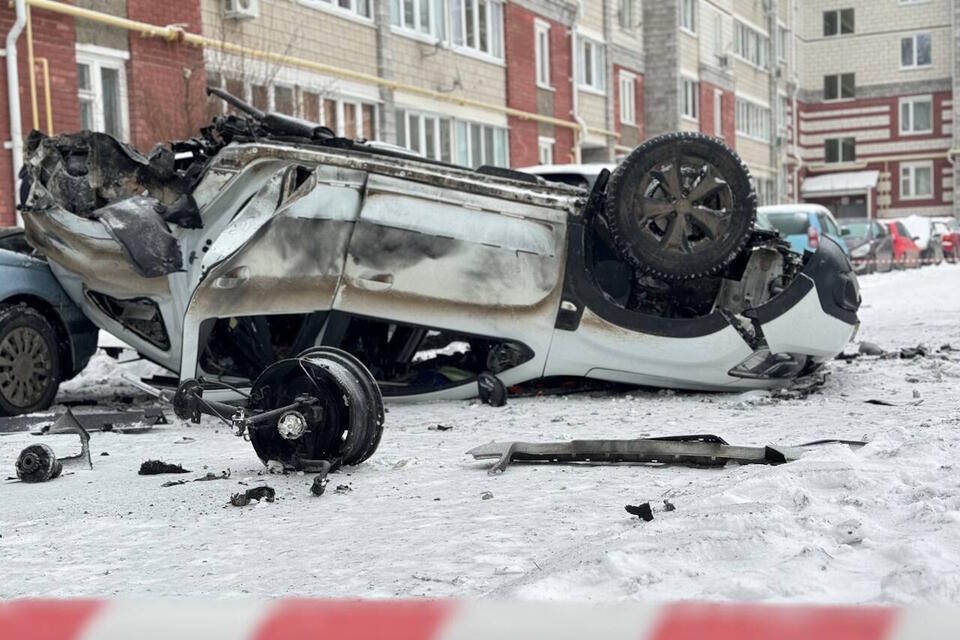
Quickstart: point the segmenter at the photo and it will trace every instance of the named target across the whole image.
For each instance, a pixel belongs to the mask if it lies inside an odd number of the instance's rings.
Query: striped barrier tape
[[[335,640],[503,640],[511,639],[543,640],[751,640],[935,640],[960,638],[960,615],[948,609],[921,610],[880,607],[787,606],[682,603],[658,605],[599,606],[492,601],[408,600],[384,601],[265,600],[183,601],[23,600],[0,604],[0,640],[298,640],[312,638]]]
[[[871,259],[855,258],[851,257],[850,260],[855,265],[869,264],[882,265],[892,265],[893,268],[904,266],[921,265],[938,265],[944,263],[953,264],[954,262],[950,260],[944,259],[937,260],[933,259],[904,259],[900,260],[878,259]]]

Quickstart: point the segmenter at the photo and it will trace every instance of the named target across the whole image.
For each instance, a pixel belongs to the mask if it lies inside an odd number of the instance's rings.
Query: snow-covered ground
[[[310,495],[310,475],[264,476],[250,445],[216,424],[161,426],[141,435],[93,434],[94,467],[41,485],[0,484],[0,597],[89,595],[164,596],[318,595],[323,596],[482,596],[591,601],[689,599],[851,603],[960,602],[960,353],[951,359],[865,360],[831,363],[827,386],[805,400],[778,400],[758,393],[736,396],[642,391],[515,400],[502,410],[467,402],[391,406],[381,447],[369,463],[332,476],[326,496]],[[864,449],[825,446],[788,465],[703,469],[657,466],[514,466],[495,478],[463,452],[489,440],[624,437],[713,432],[736,444],[797,443],[822,438],[867,439]],[[863,278],[862,338],[886,347],[960,345],[960,267],[946,266]],[[64,397],[108,396],[125,386],[111,361],[100,356],[80,378],[64,387]],[[183,476],[138,476],[139,463],[154,457],[192,469],[187,479],[230,468],[231,479],[161,488],[160,483]],[[264,481],[277,490],[277,502],[241,508],[226,506],[230,494]],[[0,437],[0,464],[9,476],[19,449],[40,439],[18,434]],[[657,507],[666,498],[677,508],[645,522],[627,515],[623,505],[649,501]],[[44,437],[61,456],[78,449],[74,436]],[[874,397],[905,404],[892,407],[864,403]]]

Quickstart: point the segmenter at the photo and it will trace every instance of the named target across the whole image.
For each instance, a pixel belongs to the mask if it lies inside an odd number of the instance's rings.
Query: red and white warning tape
[[[0,640],[110,640],[195,639],[292,640],[319,638],[338,640],[463,640],[467,639],[582,640],[586,638],[636,640],[736,640],[755,639],[797,640],[935,640],[960,637],[960,614],[944,609],[919,610],[872,607],[773,606],[681,603],[661,605],[592,606],[521,603],[516,602],[267,600],[249,601],[147,601],[139,602],[87,600],[45,601],[23,600],[0,604]]]
[[[943,259],[939,260],[929,259],[905,259],[899,260],[877,259],[867,259],[851,258],[851,262],[858,265],[863,264],[871,264],[879,266],[883,266],[892,265],[894,268],[906,266],[923,265],[933,265],[951,263],[947,260]]]

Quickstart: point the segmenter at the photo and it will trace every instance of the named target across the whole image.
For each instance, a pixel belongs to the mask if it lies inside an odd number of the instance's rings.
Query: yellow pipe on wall
[[[52,107],[51,82],[49,61],[44,56],[36,59],[41,63],[43,70],[44,93],[46,117],[47,132],[50,136],[54,135],[54,131]]]
[[[285,54],[280,54],[213,39],[185,31],[177,27],[162,27],[106,14],[51,0],[26,0],[28,6],[98,23],[140,33],[145,36],[161,38],[173,42],[182,42],[227,53],[261,59],[283,65],[302,68],[337,77],[380,86],[462,106],[469,106],[515,117],[579,131],[579,125],[570,121],[467,98],[461,98],[444,93],[382,78],[374,75],[350,70]],[[619,137],[615,132],[597,128],[588,128],[589,132],[606,136]]]

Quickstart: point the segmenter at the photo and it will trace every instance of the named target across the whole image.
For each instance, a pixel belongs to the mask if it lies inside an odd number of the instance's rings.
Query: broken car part
[[[309,471],[345,465],[357,465],[374,453],[382,435],[384,416],[382,397],[373,377],[360,361],[344,351],[325,347],[314,347],[293,358],[282,360],[268,367],[256,378],[245,405],[234,405],[206,399],[204,393],[221,388],[217,382],[204,384],[191,379],[181,384],[173,401],[175,414],[182,419],[199,422],[201,414],[217,417],[234,428],[236,435],[248,438],[262,462],[279,461],[284,468]]]
[[[46,481],[58,477],[65,466],[85,464],[87,468],[92,469],[92,462],[89,445],[90,435],[74,417],[72,412],[68,409],[48,430],[49,434],[62,434],[75,433],[79,436],[81,443],[81,452],[73,456],[63,457],[58,459],[51,448],[45,444],[30,445],[22,451],[16,463],[17,477],[24,482],[33,483]]]
[[[275,502],[275,490],[271,487],[265,485],[251,488],[242,493],[237,493],[232,495],[229,502],[231,505],[239,507],[246,506],[252,501],[259,501],[264,500],[268,502]]]
[[[484,372],[479,375],[477,379],[479,397],[482,402],[494,407],[501,407],[506,405],[507,401],[507,389],[503,382],[493,374],[488,372]]]
[[[148,408],[141,410],[72,413],[72,418],[88,432],[100,431],[132,434],[146,432],[156,425],[169,424],[163,410],[156,408]],[[48,415],[28,415],[26,416],[0,417],[0,435],[32,430],[33,435],[45,435],[51,432],[52,427],[62,416],[56,418]]]
[[[646,522],[652,521],[654,518],[652,510],[648,501],[639,505],[625,505],[624,509],[630,514],[638,517]]]
[[[775,233],[751,228],[757,204],[749,173],[735,152],[701,133],[675,133],[649,139],[587,190],[547,183],[529,174],[489,166],[471,170],[344,138],[317,124],[262,111],[215,90],[242,113],[219,117],[194,139],[176,142],[145,156],[103,134],[32,135],[25,163],[23,217],[29,241],[45,256],[69,296],[97,324],[184,380],[218,379],[244,389],[268,367],[316,345],[342,349],[359,359],[372,373],[383,395],[429,400],[477,397],[479,375],[490,371],[508,388],[544,377],[571,376],[615,383],[708,390],[776,387],[812,371],[840,352],[858,326],[859,290],[849,262],[840,246],[826,238],[814,253],[797,254]],[[235,389],[210,389],[204,400],[235,400]]]
[[[723,466],[729,462],[741,464],[780,464],[796,460],[803,454],[805,447],[831,443],[839,443],[862,447],[863,441],[823,440],[790,447],[778,446],[755,447],[733,446],[716,435],[686,435],[627,440],[577,440],[566,442],[538,443],[513,442],[482,445],[466,452],[476,459],[498,458],[497,462],[487,471],[491,475],[502,473],[513,461],[531,462],[648,463],[681,464],[699,466]]]
[[[178,464],[169,463],[159,460],[147,460],[142,463],[137,475],[185,474],[191,471]]]

